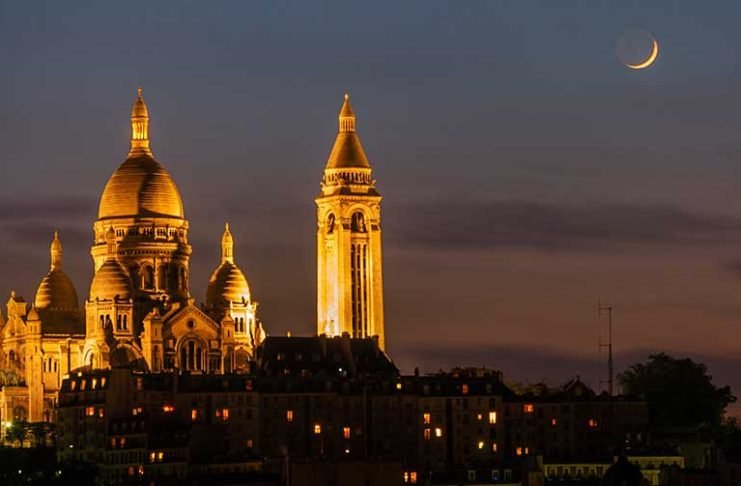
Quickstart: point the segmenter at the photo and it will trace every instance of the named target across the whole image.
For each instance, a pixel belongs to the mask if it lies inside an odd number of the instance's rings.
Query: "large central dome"
[[[113,174],[107,183],[101,197],[98,216],[99,219],[123,217],[163,217],[184,218],[183,204],[178,190],[171,176],[160,164],[155,161],[149,146],[148,129],[149,118],[147,108],[140,89],[136,100],[133,106],[131,115],[132,131],[131,149],[128,158]]]
[[[98,216],[99,219],[120,217],[152,216],[184,218],[184,211],[182,201],[178,190],[173,180],[168,172],[147,153],[130,157],[115,171],[107,183],[101,197]]]

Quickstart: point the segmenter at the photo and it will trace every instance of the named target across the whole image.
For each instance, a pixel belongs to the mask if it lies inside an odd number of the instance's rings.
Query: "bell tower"
[[[339,114],[339,130],[325,168],[321,184],[321,192],[315,200],[317,207],[317,335],[337,336],[347,333],[352,337],[361,338],[377,336],[380,348],[385,350],[381,234],[381,197],[372,178],[372,170],[355,129],[356,119],[347,94]]]

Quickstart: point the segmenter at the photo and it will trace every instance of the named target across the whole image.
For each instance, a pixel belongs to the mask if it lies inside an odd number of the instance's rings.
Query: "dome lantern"
[[[53,240],[50,246],[50,256],[51,270],[62,269],[62,247],[61,242],[58,236],[58,232],[56,229],[54,232]]]
[[[131,146],[129,156],[132,157],[144,154],[152,156],[148,135],[148,129],[149,119],[148,110],[142,96],[142,87],[137,88],[137,99],[132,107],[131,120],[132,131]]]
[[[222,238],[222,255],[221,262],[223,263],[227,262],[234,263],[233,252],[234,241],[229,229],[229,225],[228,221],[225,225],[225,229]]]

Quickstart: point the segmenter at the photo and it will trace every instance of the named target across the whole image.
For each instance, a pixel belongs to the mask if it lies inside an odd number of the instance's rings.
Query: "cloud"
[[[7,198],[0,200],[0,222],[7,223],[17,222],[22,223],[31,220],[63,220],[81,218],[91,220],[97,208],[97,203],[89,198],[79,198],[62,197],[39,200],[15,200]]]
[[[546,250],[589,250],[628,244],[690,244],[719,241],[741,241],[741,221],[735,219],[697,214],[669,205],[630,205],[608,204],[580,205],[559,205],[528,201],[454,201],[439,200],[398,208],[399,214],[391,220],[390,243],[405,246],[409,244],[438,249],[482,249],[494,247],[527,247]],[[403,218],[408,224],[399,224]]]

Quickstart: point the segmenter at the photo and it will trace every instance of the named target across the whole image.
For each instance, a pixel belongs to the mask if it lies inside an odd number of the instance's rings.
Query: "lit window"
[[[463,384],[461,388],[461,391],[464,395],[469,393],[469,388],[468,384]]]
[[[534,405],[532,404],[525,404],[524,403],[523,408],[524,413],[529,413],[527,414],[534,413]]]
[[[496,442],[493,442],[491,448],[493,453],[496,453],[498,449],[497,444]]]
[[[525,446],[524,451],[526,455],[529,454],[529,449],[530,448],[526,447]]]
[[[401,390],[402,388],[402,382],[401,384],[400,382],[396,384],[396,388],[397,390]]]
[[[404,472],[403,475],[403,479],[404,483],[409,483],[409,474],[408,472]]]
[[[95,407],[89,406],[88,408],[87,406],[85,410],[86,416],[94,416],[95,414]]]
[[[523,453],[523,448],[521,447],[517,447],[516,450],[516,454],[517,456],[521,456]]]
[[[318,424],[314,424],[314,434],[318,435],[322,433],[321,425],[317,423]]]
[[[228,421],[229,417],[229,410],[228,408],[224,408],[222,411],[222,418],[224,421]]]
[[[164,455],[165,454],[161,451],[157,453],[157,460],[158,462],[162,462]]]
[[[346,439],[350,439],[351,435],[351,431],[350,427],[343,427],[343,438]]]
[[[417,473],[416,471],[412,471],[409,475],[411,485],[412,484],[416,484],[417,482]]]
[[[288,423],[293,422],[294,416],[293,410],[287,410],[286,413],[286,419]]]
[[[248,448],[252,448],[253,446],[253,440],[251,439],[247,439],[247,446]]]
[[[477,420],[480,421],[483,419],[483,414],[479,414],[481,413],[477,414]]]
[[[479,441],[477,445],[477,446],[479,450],[483,450],[485,446],[485,445],[484,441]]]
[[[589,427],[592,428],[596,428],[598,424],[596,420],[594,419],[589,419],[588,424]]]
[[[106,379],[107,378],[103,377],[101,379],[101,387],[105,387],[106,383]]]
[[[98,414],[99,418],[103,418],[104,416],[104,410],[103,408],[99,408],[98,410]]]
[[[142,412],[142,407],[137,407],[132,409],[132,415],[136,416],[141,414]]]
[[[167,413],[171,413],[174,412],[174,407],[173,405],[165,404],[167,405],[163,405],[163,412]]]
[[[120,446],[121,448],[125,447],[126,442],[126,438],[125,437],[121,437],[120,442]]]
[[[115,448],[116,444],[116,438],[114,437],[112,438],[111,439],[111,447],[114,448]]]
[[[92,380],[92,389],[96,389],[97,385],[97,380],[98,379],[94,378]]]
[[[431,436],[431,429],[427,428],[425,428],[423,432],[424,439],[426,440],[430,440]]]
[[[71,391],[75,391],[76,389],[77,382],[75,381],[71,381],[70,383],[70,387]]]
[[[495,411],[490,411],[488,415],[489,424],[496,424],[497,420],[497,412]]]
[[[196,421],[198,418],[198,410],[196,409],[192,409],[191,413],[191,417],[192,421]]]
[[[431,422],[431,414],[429,413],[424,413],[423,416],[423,422],[425,425],[429,425]]]
[[[556,426],[557,424],[557,420],[556,418],[552,418],[551,420],[551,424],[552,426]]]
[[[156,453],[155,452],[151,452],[150,455],[150,461],[151,463],[155,462],[156,457]]]
[[[442,429],[440,428],[435,428],[435,436],[439,438],[442,437]]]
[[[86,384],[87,384],[86,380],[83,379],[81,382],[81,386],[80,390],[84,391],[86,388]]]

